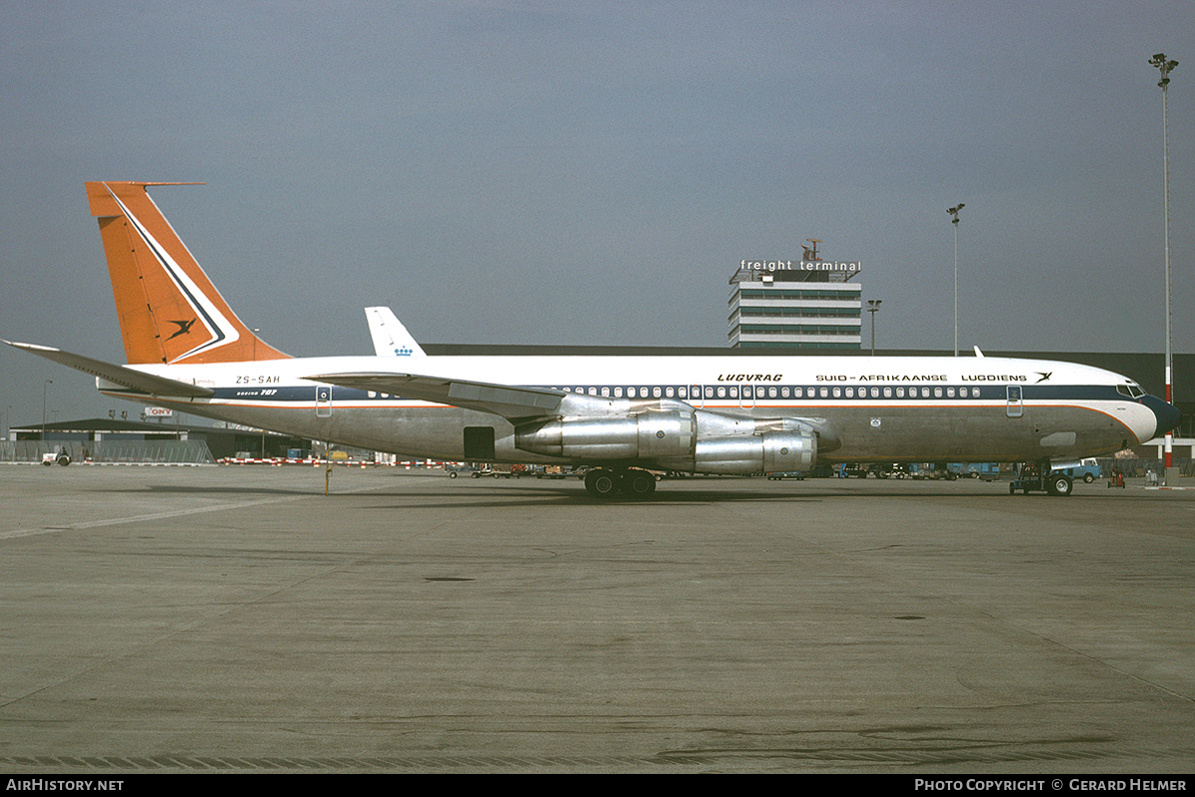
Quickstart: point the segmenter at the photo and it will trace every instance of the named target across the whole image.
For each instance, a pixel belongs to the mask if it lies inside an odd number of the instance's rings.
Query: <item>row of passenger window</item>
[[[727,399],[752,398],[761,400],[798,398],[817,399],[880,399],[981,398],[981,389],[977,387],[936,386],[932,387],[878,386],[830,386],[810,387],[735,385],[677,386],[566,386],[552,388],[585,395],[618,398],[674,398],[682,400],[695,399]]]

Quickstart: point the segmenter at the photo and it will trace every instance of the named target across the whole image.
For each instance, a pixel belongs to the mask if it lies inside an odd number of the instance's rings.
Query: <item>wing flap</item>
[[[192,384],[141,372],[134,369],[49,347],[26,343],[6,341],[2,341],[11,346],[59,363],[131,390],[139,391],[158,396],[194,398],[204,398],[214,395],[212,390]]]
[[[519,420],[557,414],[567,393],[546,388],[518,387],[451,378],[399,373],[375,373],[359,372],[315,375],[304,378],[313,381],[366,390],[423,400],[496,414],[511,420]]]

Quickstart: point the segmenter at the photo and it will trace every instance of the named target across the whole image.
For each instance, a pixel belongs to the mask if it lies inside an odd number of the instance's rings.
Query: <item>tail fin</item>
[[[367,307],[365,310],[376,355],[380,357],[425,357],[425,353],[405,327],[395,316],[389,307]]]
[[[265,343],[241,322],[208,278],[147,193],[148,186],[181,184],[121,181],[85,183],[92,215],[98,218],[128,363],[205,363],[279,359],[289,357]]]

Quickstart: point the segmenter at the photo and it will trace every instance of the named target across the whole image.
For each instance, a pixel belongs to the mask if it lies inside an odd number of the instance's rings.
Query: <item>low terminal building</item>
[[[191,459],[202,457],[202,451],[207,450],[207,458],[213,461],[248,454],[255,458],[284,458],[298,451],[305,455],[310,453],[313,444],[310,440],[268,431],[244,428],[228,428],[203,425],[133,421],[117,418],[95,418],[11,426],[8,435],[10,443],[41,442],[52,448],[56,445],[66,448],[74,459],[85,460],[103,454],[106,448],[114,459],[137,455],[132,447],[119,445],[135,443],[159,443],[158,451],[161,456],[175,455]],[[172,443],[192,443],[192,446],[166,446]],[[143,445],[137,448],[144,453],[151,450]]]

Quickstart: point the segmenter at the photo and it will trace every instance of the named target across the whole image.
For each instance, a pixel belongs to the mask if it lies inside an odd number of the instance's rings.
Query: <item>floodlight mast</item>
[[[954,356],[957,357],[959,352],[958,339],[958,228],[959,220],[958,215],[960,210],[965,207],[965,203],[960,203],[955,206],[948,209],[947,213],[952,216],[952,224],[954,228]]]
[[[875,356],[875,314],[878,310],[882,300],[868,300],[867,303],[868,307],[867,310],[871,315],[871,355]]]
[[[1168,131],[1167,108],[1167,90],[1170,79],[1168,75],[1178,64],[1177,60],[1167,59],[1164,53],[1158,53],[1151,58],[1149,63],[1160,70],[1160,78],[1158,85],[1162,90],[1164,185],[1164,258],[1165,286],[1165,400],[1173,405],[1172,384],[1172,372],[1170,287],[1171,277],[1169,234],[1169,214]],[[1172,462],[1172,431],[1167,431],[1164,437],[1165,443],[1163,469],[1163,484],[1168,483]]]

